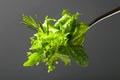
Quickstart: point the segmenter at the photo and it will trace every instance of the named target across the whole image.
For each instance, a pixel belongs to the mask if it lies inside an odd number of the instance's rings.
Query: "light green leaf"
[[[37,63],[39,62],[40,58],[40,54],[38,53],[32,53],[34,54],[30,54],[28,58],[28,62],[27,60],[23,65],[24,66],[32,66]]]
[[[64,54],[60,54],[58,53],[54,56],[58,57],[61,61],[63,61],[66,66],[69,65],[70,65],[71,61],[69,56]]]

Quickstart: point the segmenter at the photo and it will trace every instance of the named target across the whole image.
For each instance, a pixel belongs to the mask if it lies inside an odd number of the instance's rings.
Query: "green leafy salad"
[[[74,14],[70,14],[68,10],[63,10],[62,15],[62,17],[58,19],[59,20],[53,18],[49,18],[47,15],[45,18],[44,24],[39,21],[37,15],[35,19],[30,16],[24,15],[23,16],[22,24],[23,24],[32,29],[36,31],[36,33],[31,37],[30,38],[31,44],[31,48],[30,46],[28,53],[27,51],[28,60],[22,65],[25,66],[31,66],[38,65],[42,62],[46,63],[45,64],[48,68],[48,73],[54,70],[56,65],[58,64],[58,60],[61,60],[66,66],[71,64],[71,59],[74,59],[76,63],[83,67],[89,66],[88,65],[88,57],[84,49],[85,35],[86,31],[90,28],[89,27],[86,23],[82,22],[78,22],[77,20],[79,16],[79,13],[77,12]]]

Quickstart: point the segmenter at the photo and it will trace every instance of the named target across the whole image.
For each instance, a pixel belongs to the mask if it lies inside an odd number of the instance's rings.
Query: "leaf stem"
[[[95,19],[89,24],[89,28],[91,28],[96,24],[112,16],[116,14],[120,13],[120,7],[118,7],[106,13]]]

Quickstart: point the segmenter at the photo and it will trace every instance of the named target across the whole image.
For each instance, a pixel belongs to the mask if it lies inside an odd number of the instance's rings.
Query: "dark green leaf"
[[[69,53],[75,61],[79,64],[84,67],[88,66],[88,57],[86,53],[87,52],[85,52],[83,47],[78,45],[70,45],[68,51],[69,49]]]
[[[88,25],[82,22],[76,24],[76,28],[75,28],[73,33],[73,30],[71,35],[70,33],[71,36],[69,42],[69,44],[76,45],[83,45],[83,44],[85,40],[85,34],[88,29],[89,29]]]
[[[85,41],[85,34],[82,35],[78,38],[77,38],[72,41],[71,42],[70,44],[74,45],[78,45],[82,46]]]

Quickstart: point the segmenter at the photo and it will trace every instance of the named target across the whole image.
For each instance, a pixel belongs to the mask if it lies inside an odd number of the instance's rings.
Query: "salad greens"
[[[55,65],[58,64],[58,60],[61,60],[66,66],[71,64],[71,58],[73,58],[76,62],[78,64],[81,66],[85,67],[88,66],[88,57],[84,49],[85,35],[86,31],[90,28],[89,27],[86,23],[82,22],[79,22],[77,21],[79,14],[77,11],[75,14],[70,14],[68,10],[63,10],[61,18],[57,20],[53,18],[49,18],[47,15],[45,18],[45,20],[43,24],[39,21],[37,15],[35,19],[31,16],[23,15],[22,25],[23,24],[32,29],[36,31],[36,32],[30,39],[31,43],[31,47],[29,48],[29,52],[27,52],[28,58],[28,60],[22,65],[25,66],[32,66],[40,64],[40,62],[44,62],[47,67],[48,65],[48,72],[50,72],[54,70],[55,69]]]

